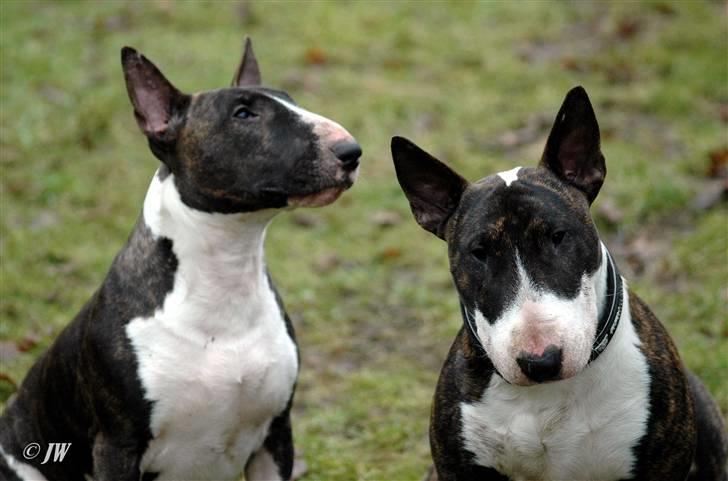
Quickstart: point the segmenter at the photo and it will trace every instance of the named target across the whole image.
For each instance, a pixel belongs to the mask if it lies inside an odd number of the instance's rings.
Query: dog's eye
[[[485,247],[481,246],[478,246],[471,249],[471,255],[481,262],[486,262],[489,256],[488,251]]]
[[[554,246],[559,246],[562,242],[565,236],[566,232],[564,231],[555,231],[551,236],[551,240]]]
[[[256,117],[257,115],[244,106],[241,106],[236,109],[233,115],[235,118],[242,119],[248,119]]]

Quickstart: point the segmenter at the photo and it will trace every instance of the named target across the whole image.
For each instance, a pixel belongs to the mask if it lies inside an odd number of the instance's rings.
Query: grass
[[[244,33],[252,35],[265,83],[285,89],[304,107],[337,120],[357,137],[365,151],[360,181],[332,207],[281,214],[269,231],[267,249],[270,267],[296,325],[302,352],[302,372],[294,410],[295,438],[310,467],[308,479],[419,480],[429,463],[427,436],[429,407],[440,365],[461,322],[448,270],[445,244],[417,227],[394,177],[388,145],[392,134],[407,135],[473,180],[498,170],[537,163],[549,125],[538,128],[535,136],[513,144],[499,140],[537,118],[552,120],[567,89],[579,83],[588,89],[601,123],[609,176],[594,209],[603,234],[634,289],[651,305],[674,336],[687,365],[704,379],[725,414],[728,410],[728,231],[725,202],[704,210],[691,207],[694,196],[707,188],[708,153],[726,147],[726,40],[728,34],[725,5],[719,2],[530,3],[492,2],[302,3],[274,2],[0,2],[0,96],[1,228],[0,336],[2,342],[0,401],[6,400],[31,364],[94,291],[134,223],[156,164],[134,122],[119,66],[119,49],[126,44],[142,50],[181,90],[196,91],[227,85],[239,58]],[[608,204],[622,219],[612,224],[602,208]]]

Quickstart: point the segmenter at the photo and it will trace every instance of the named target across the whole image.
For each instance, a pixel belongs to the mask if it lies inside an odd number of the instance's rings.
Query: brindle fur
[[[141,216],[127,242],[115,259],[100,288],[29,371],[16,396],[0,418],[0,447],[17,461],[34,467],[50,480],[83,480],[89,474],[97,481],[152,481],[158,473],[140,473],[140,461],[152,437],[150,428],[151,402],[147,400],[138,374],[137,356],[125,329],[132,319],[151,317],[173,289],[178,263],[171,239],[154,236]],[[200,211],[218,213],[238,213],[286,207],[290,197],[308,196],[333,187],[344,189],[352,185],[353,178],[337,179],[339,156],[314,133],[314,127],[277,99],[293,104],[288,94],[259,86],[260,74],[249,41],[232,87],[190,95],[178,91],[149,60],[129,47],[122,49],[122,65],[137,123],[147,138],[152,152],[161,162],[157,175],[161,181],[173,174],[175,186],[184,204]],[[292,392],[286,407],[272,419],[263,443],[282,479],[290,479],[294,459],[290,420]],[[63,462],[41,464],[42,455],[32,460],[22,459],[23,448],[29,443],[37,443],[45,449],[50,442],[72,443]],[[294,330],[272,282],[270,283],[289,336],[295,345]],[[18,479],[4,456],[0,455],[0,479]],[[247,122],[235,114],[243,106],[255,112],[255,122]],[[358,155],[346,160],[349,171],[358,165]]]
[[[599,127],[585,91],[578,87],[569,92],[557,116],[538,168],[520,168],[516,181],[509,185],[499,176],[491,176],[471,184],[441,162],[406,139],[395,137],[392,141],[392,152],[398,179],[409,201],[416,220],[422,227],[447,241],[452,276],[461,299],[465,306],[475,298],[486,321],[493,322],[516,295],[519,279],[513,254],[515,248],[534,285],[568,299],[575,297],[582,275],[594,273],[603,261],[597,232],[589,213],[590,205],[597,195],[606,176],[606,165],[600,149]],[[638,297],[630,291],[628,308],[648,367],[650,382],[646,435],[630,446],[635,462],[631,475],[634,480],[684,481],[695,463],[690,480],[713,481],[726,480],[726,452],[728,445],[724,421],[706,389],[694,375],[685,369],[673,343],[663,326]],[[476,465],[475,454],[466,449],[463,432],[461,406],[478,402],[497,371],[485,351],[467,327],[462,327],[456,336],[440,374],[431,412],[430,437],[434,467],[425,478],[430,481],[502,481],[510,478],[492,468]],[[548,251],[549,225],[574,233],[567,251]],[[481,247],[488,252],[485,262],[473,254]]]

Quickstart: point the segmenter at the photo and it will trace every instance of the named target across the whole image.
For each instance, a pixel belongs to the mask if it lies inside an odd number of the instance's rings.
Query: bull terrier
[[[397,177],[419,225],[447,242],[451,273],[460,301],[463,324],[450,350],[439,377],[431,416],[430,437],[434,468],[429,479],[445,481],[526,480],[726,480],[726,431],[719,410],[701,382],[685,368],[665,328],[642,301],[630,290],[600,237],[588,211],[607,175],[597,120],[585,90],[579,86],[568,92],[550,133],[539,166],[532,168],[517,167],[471,183],[405,138],[393,137],[391,146]]]
[[[127,46],[120,51],[123,71],[136,120],[160,164],[148,190],[140,218],[98,290],[31,369],[0,421],[0,476],[4,479],[93,480],[239,480],[243,473],[249,481],[291,479],[293,459],[290,410],[300,363],[293,328],[265,266],[263,245],[267,226],[279,211],[299,206],[322,206],[332,202],[355,182],[362,149],[341,125],[297,106],[287,93],[261,86],[260,72],[249,38],[231,87],[188,95],[178,91],[148,59]],[[62,442],[64,451],[61,462],[47,455]]]

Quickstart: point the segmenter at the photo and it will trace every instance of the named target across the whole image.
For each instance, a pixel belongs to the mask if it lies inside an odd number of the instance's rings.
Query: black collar
[[[605,295],[606,301],[597,326],[597,334],[592,349],[591,356],[589,362],[594,361],[604,350],[609,343],[616,331],[621,315],[623,304],[623,283],[617,267],[605,246],[604,250],[608,269],[607,276],[607,286]]]
[[[620,319],[623,303],[623,283],[617,267],[605,246],[604,251],[606,255],[607,269],[607,286],[605,296],[606,300],[605,305],[598,322],[596,335],[589,362],[594,361],[605,349],[614,335]],[[464,304],[461,297],[460,302],[461,311],[466,325],[468,326],[470,333],[478,346],[482,349],[484,349],[476,333],[476,327],[470,313]]]

